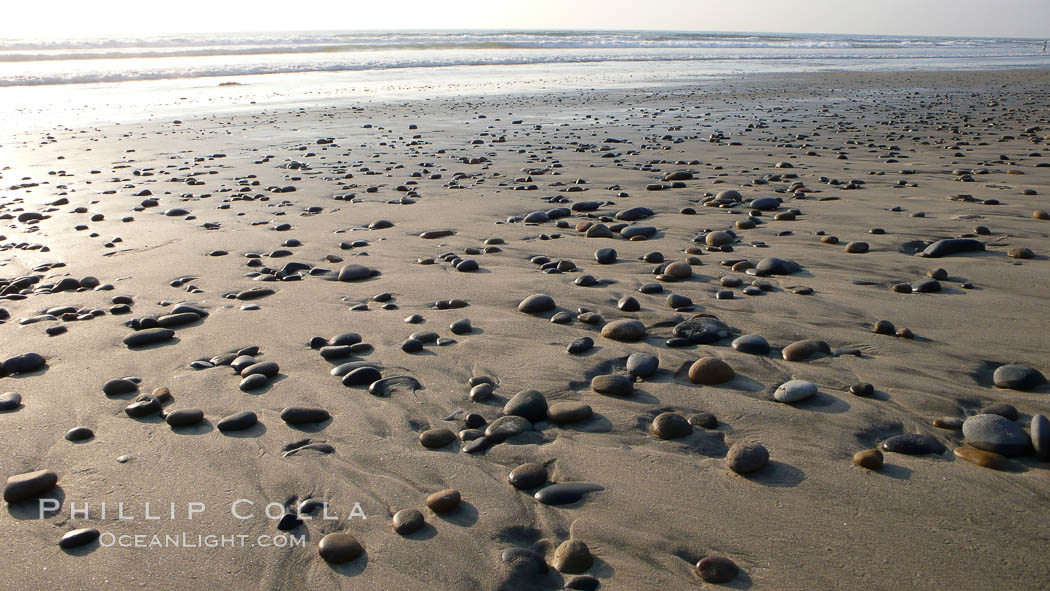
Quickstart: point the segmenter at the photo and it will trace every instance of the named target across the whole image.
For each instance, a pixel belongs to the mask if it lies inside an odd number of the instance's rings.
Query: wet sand
[[[38,497],[4,505],[3,589],[158,588],[535,589],[588,588],[617,589],[714,587],[695,568],[705,556],[728,557],[740,571],[723,586],[740,589],[1037,588],[1050,574],[1045,547],[1050,478],[1038,441],[1016,451],[959,431],[963,419],[988,412],[1007,416],[1006,438],[1050,410],[1050,387],[1036,379],[1021,389],[996,386],[997,367],[1014,364],[1050,373],[1046,303],[1050,178],[1047,71],[732,76],[691,88],[269,107],[255,113],[20,134],[0,140],[0,319],[0,360],[35,352],[47,363],[0,379],[0,392],[19,393],[22,401],[0,415],[0,476],[52,470],[60,509],[38,519]],[[283,533],[262,511],[271,501],[291,511],[309,498],[327,506],[286,533],[306,537],[300,548],[259,547],[259,537]],[[107,542],[122,535],[243,536],[245,548],[121,547]],[[852,457],[902,434],[920,434],[941,453],[884,453],[881,469],[858,467]],[[334,532],[349,532],[365,551],[339,564],[318,555],[319,540]],[[585,543],[592,560],[582,573],[558,572],[555,548],[570,538]],[[758,442],[770,455],[754,472],[736,473],[726,460],[733,445]],[[1010,455],[991,470],[953,454],[965,441]],[[593,484],[577,501],[551,505],[535,497],[554,483]],[[718,317],[726,332],[682,340],[681,323],[701,313]],[[545,484],[519,489],[507,482],[510,471],[527,462],[545,467]],[[941,257],[915,256],[940,239],[974,239],[980,247]],[[403,509],[419,509],[426,525],[408,536],[395,533],[390,518]],[[96,528],[103,536],[75,549],[60,549],[59,538],[77,528]],[[162,324],[175,332],[157,343],[129,348],[123,339]],[[574,422],[551,421],[556,403],[585,403],[592,415]],[[330,370],[349,361],[379,370],[348,386]],[[621,318],[641,321],[645,334],[610,339],[603,327]],[[641,377],[626,370],[627,357],[638,352],[658,357],[658,370]],[[455,488],[463,500],[447,513],[427,507],[428,495]],[[817,391],[796,402],[779,402],[777,388],[794,379]],[[827,343],[799,362],[782,349],[801,339]],[[751,354],[731,345],[740,335],[761,335],[770,352]],[[204,421],[175,428],[164,421],[177,410],[203,410]],[[232,365],[272,362],[246,388]],[[555,306],[522,313],[518,304],[534,293],[549,295]],[[258,422],[234,431],[219,422],[242,411],[254,412]],[[281,419],[288,407],[323,409],[299,425]],[[727,377],[693,364],[710,356],[729,364]],[[686,419],[660,419],[672,440],[653,434],[653,419],[667,411]],[[790,274],[764,274],[769,257],[788,261]],[[527,418],[500,422],[509,432],[484,431],[507,411]],[[92,430],[88,439],[72,443],[63,434],[78,426]],[[686,262],[688,277],[675,277],[666,266]],[[587,350],[566,348],[585,336],[595,343]],[[249,361],[226,355],[253,346]],[[470,396],[486,376],[495,387]]]

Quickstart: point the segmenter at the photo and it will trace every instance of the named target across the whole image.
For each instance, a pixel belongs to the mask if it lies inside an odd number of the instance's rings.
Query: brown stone
[[[460,503],[461,499],[461,495],[459,491],[454,489],[447,489],[432,494],[426,498],[426,504],[430,509],[436,513],[445,513],[454,510]]]
[[[1007,458],[1000,454],[975,448],[967,445],[965,445],[954,449],[954,455],[959,458],[983,467],[999,470],[1005,467],[1007,463]]]
[[[858,466],[871,470],[880,470],[884,463],[884,458],[882,453],[876,449],[868,449],[856,453],[853,457],[853,462]]]
[[[693,384],[712,385],[720,384],[731,380],[735,375],[734,370],[725,362],[720,359],[712,357],[706,357],[700,359],[693,363],[688,372],[689,379]]]
[[[321,557],[328,562],[333,563],[342,563],[351,561],[357,558],[363,554],[364,548],[356,538],[347,533],[331,533],[324,536],[318,544],[318,551]]]

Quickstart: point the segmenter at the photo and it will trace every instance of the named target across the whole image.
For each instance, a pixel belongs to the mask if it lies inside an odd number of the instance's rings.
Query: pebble
[[[746,443],[738,443],[731,446],[726,457],[726,465],[733,471],[739,474],[746,474],[755,472],[761,469],[767,465],[770,457],[768,451],[762,444],[755,442],[748,442]]]
[[[992,469],[1002,469],[1007,465],[1008,461],[1004,455],[970,446],[966,445],[953,449],[954,456],[980,466]]]
[[[82,528],[69,531],[63,535],[59,542],[59,547],[63,549],[70,549],[80,547],[88,544],[98,539],[100,535],[99,530],[92,528]]]
[[[867,397],[874,394],[874,387],[871,383],[859,382],[850,386],[849,391],[856,396]]]
[[[718,425],[718,421],[715,415],[709,412],[699,412],[692,415],[688,418],[689,423],[694,426],[706,429],[715,429]]]
[[[535,463],[526,463],[515,468],[508,474],[508,482],[515,488],[521,490],[536,488],[546,483],[548,475],[546,469],[543,465]]]
[[[46,362],[44,357],[36,353],[27,353],[9,358],[0,365],[3,374],[12,375],[32,372],[44,366]]]
[[[11,476],[6,481],[3,497],[7,503],[12,504],[35,498],[51,490],[57,483],[58,477],[56,473],[48,470],[38,470]]]
[[[550,405],[548,409],[548,419],[557,424],[566,424],[583,421],[589,419],[593,414],[592,408],[587,404],[580,402],[558,402]]]
[[[295,425],[321,423],[331,418],[330,413],[326,410],[321,408],[301,407],[285,407],[280,414],[280,418],[286,423],[290,425]]]
[[[911,455],[942,454],[945,450],[944,446],[939,441],[928,435],[912,433],[893,436],[882,442],[879,446],[883,451]]]
[[[774,393],[774,399],[779,402],[789,403],[798,402],[810,398],[816,394],[818,390],[817,386],[811,382],[804,380],[791,380],[780,385]]]
[[[877,470],[881,469],[884,463],[884,458],[882,453],[876,449],[868,449],[856,453],[853,457],[853,462],[858,466],[871,470]]]
[[[651,431],[657,437],[664,440],[677,439],[689,435],[692,431],[692,424],[681,415],[673,412],[664,412],[655,417],[651,425]]]
[[[812,339],[808,339],[791,343],[782,350],[782,356],[784,360],[791,361],[804,361],[821,354],[828,355],[831,353],[830,346],[824,341]]]
[[[469,334],[473,332],[473,328],[469,319],[462,319],[452,323],[449,327],[451,332],[454,334],[459,335]]]
[[[21,405],[22,399],[21,395],[16,392],[6,392],[0,396],[0,412],[10,411],[16,409]]]
[[[979,414],[967,418],[963,424],[962,433],[967,443],[975,448],[1000,454],[1011,457],[1027,453],[1031,446],[1031,440],[1029,436],[1019,425],[999,415],[989,414]]]
[[[426,498],[426,506],[436,513],[447,513],[457,508],[461,501],[461,494],[458,490],[452,489],[447,489],[433,493]]]
[[[516,435],[523,433],[532,429],[532,425],[526,418],[515,416],[505,416],[497,419],[488,425],[485,431],[485,437],[493,443],[498,443]]]
[[[592,390],[600,394],[619,396],[630,396],[633,392],[633,382],[628,376],[620,374],[608,374],[596,376],[591,380],[591,386]]]
[[[86,427],[74,427],[67,431],[64,436],[65,439],[72,442],[77,442],[84,441],[93,437],[94,435],[93,431]]]
[[[1044,414],[1037,414],[1032,417],[1030,428],[1030,434],[1032,446],[1038,458],[1043,461],[1050,460],[1050,420]]]
[[[392,521],[392,526],[395,532],[401,535],[409,535],[423,528],[425,524],[425,520],[423,514],[419,511],[415,509],[402,509],[394,514]]]
[[[508,565],[513,577],[521,577],[522,578],[542,575],[548,572],[549,568],[541,555],[529,549],[525,548],[512,547],[505,550],[501,553],[501,558],[504,563]]]
[[[995,385],[1000,388],[1019,390],[1025,391],[1033,389],[1046,383],[1046,379],[1041,372],[1033,368],[1024,365],[1014,364],[1000,366],[996,369],[993,375],[993,381]]]
[[[686,339],[692,344],[710,344],[733,335],[733,329],[720,320],[710,316],[698,316],[682,322],[673,327],[672,336]]]
[[[708,556],[699,561],[696,566],[696,571],[705,582],[715,584],[722,584],[727,583],[734,579],[739,573],[739,567],[732,561],[726,557],[718,556]]]
[[[129,347],[145,346],[170,340],[175,337],[175,332],[170,329],[148,329],[130,334],[124,338],[124,343]]]
[[[617,259],[617,253],[615,249],[609,248],[603,248],[595,251],[594,257],[597,262],[604,265],[614,263]]]
[[[341,268],[337,276],[337,280],[341,282],[351,282],[367,278],[372,276],[372,270],[362,265],[356,264],[350,264]]]
[[[733,340],[731,345],[733,349],[743,353],[758,355],[768,355],[771,349],[769,344],[766,339],[759,335],[752,335],[743,335]]]
[[[521,312],[531,314],[546,312],[554,309],[556,305],[554,300],[551,296],[544,294],[534,294],[529,296],[520,302],[517,309]]]
[[[420,443],[425,447],[429,449],[436,449],[444,447],[456,440],[456,436],[451,430],[444,428],[434,428],[421,432],[418,437]]]
[[[363,367],[357,367],[349,371],[343,375],[341,382],[344,386],[350,387],[368,385],[382,378],[381,373],[377,368],[369,366]]]
[[[503,413],[508,416],[513,415],[522,417],[532,422],[542,420],[547,417],[548,405],[547,401],[543,394],[535,390],[526,390],[515,394],[505,405],[503,409]]]
[[[587,545],[583,541],[569,539],[560,544],[555,550],[552,561],[552,566],[559,572],[572,574],[581,573],[590,568],[593,563],[593,558]]]
[[[720,359],[712,357],[705,357],[699,359],[692,364],[688,371],[688,376],[690,381],[695,384],[712,385],[722,384],[731,380],[736,376],[735,371],[724,361]]]
[[[603,326],[601,332],[602,336],[611,340],[626,341],[637,341],[646,337],[646,329],[644,324],[637,320],[629,319],[620,319],[608,323]]]
[[[590,350],[594,347],[594,340],[590,337],[585,336],[576,339],[567,346],[567,351],[571,354],[578,355],[586,352]]]
[[[242,379],[239,385],[239,390],[246,392],[258,389],[266,386],[269,382],[269,378],[262,374],[253,374]]]
[[[244,430],[254,426],[258,421],[256,413],[249,411],[244,411],[227,417],[218,422],[217,427],[220,432],[228,432]]]
[[[102,389],[105,394],[111,396],[121,395],[136,392],[138,389],[138,385],[133,381],[125,379],[114,379],[108,381],[103,385]]]
[[[329,533],[322,538],[318,545],[318,553],[324,560],[330,563],[337,564],[353,561],[364,553],[364,549],[360,542],[353,536],[347,533]]]
[[[172,427],[182,427],[194,425],[202,421],[204,416],[203,410],[198,409],[180,409],[167,412],[165,416],[165,422]]]
[[[659,360],[657,356],[647,353],[634,353],[628,357],[626,364],[626,369],[630,377],[635,378],[646,378],[652,376],[657,370],[659,366]]]
[[[924,249],[918,256],[930,258],[937,258],[962,252],[985,251],[985,244],[975,239],[945,239],[936,241]]]
[[[603,490],[603,486],[581,483],[560,483],[558,484],[553,484],[538,491],[533,495],[536,500],[544,504],[554,506],[569,504],[579,501],[586,494],[591,492]]]

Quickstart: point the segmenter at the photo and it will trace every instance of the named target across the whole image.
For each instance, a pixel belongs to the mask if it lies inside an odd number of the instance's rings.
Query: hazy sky
[[[87,0],[8,0],[3,2],[0,37],[55,36],[125,33],[131,35],[182,32],[347,29],[567,29],[645,29],[934,35],[1050,37],[1050,0],[300,0]]]

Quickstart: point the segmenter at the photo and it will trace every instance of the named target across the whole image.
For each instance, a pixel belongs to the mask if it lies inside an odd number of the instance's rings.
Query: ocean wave
[[[444,59],[397,59],[351,63],[343,62],[327,62],[254,63],[235,66],[213,63],[192,67],[177,67],[131,70],[125,69],[105,71],[59,71],[48,73],[24,73],[0,78],[0,87],[103,83],[173,79],[228,77],[275,74],[338,72],[416,68],[498,66],[558,64],[578,64],[612,62],[802,62],[797,55],[725,55],[721,56],[655,55],[646,56],[634,55],[603,56],[599,55],[566,55],[552,54],[537,56],[518,54],[501,57],[490,54],[483,56],[475,54]],[[877,54],[842,55],[830,53],[810,56],[809,60],[830,60],[844,63],[887,58]],[[898,54],[892,60],[937,60],[943,57],[920,54]],[[997,54],[986,57],[1003,58],[1029,58],[1028,54]]]

